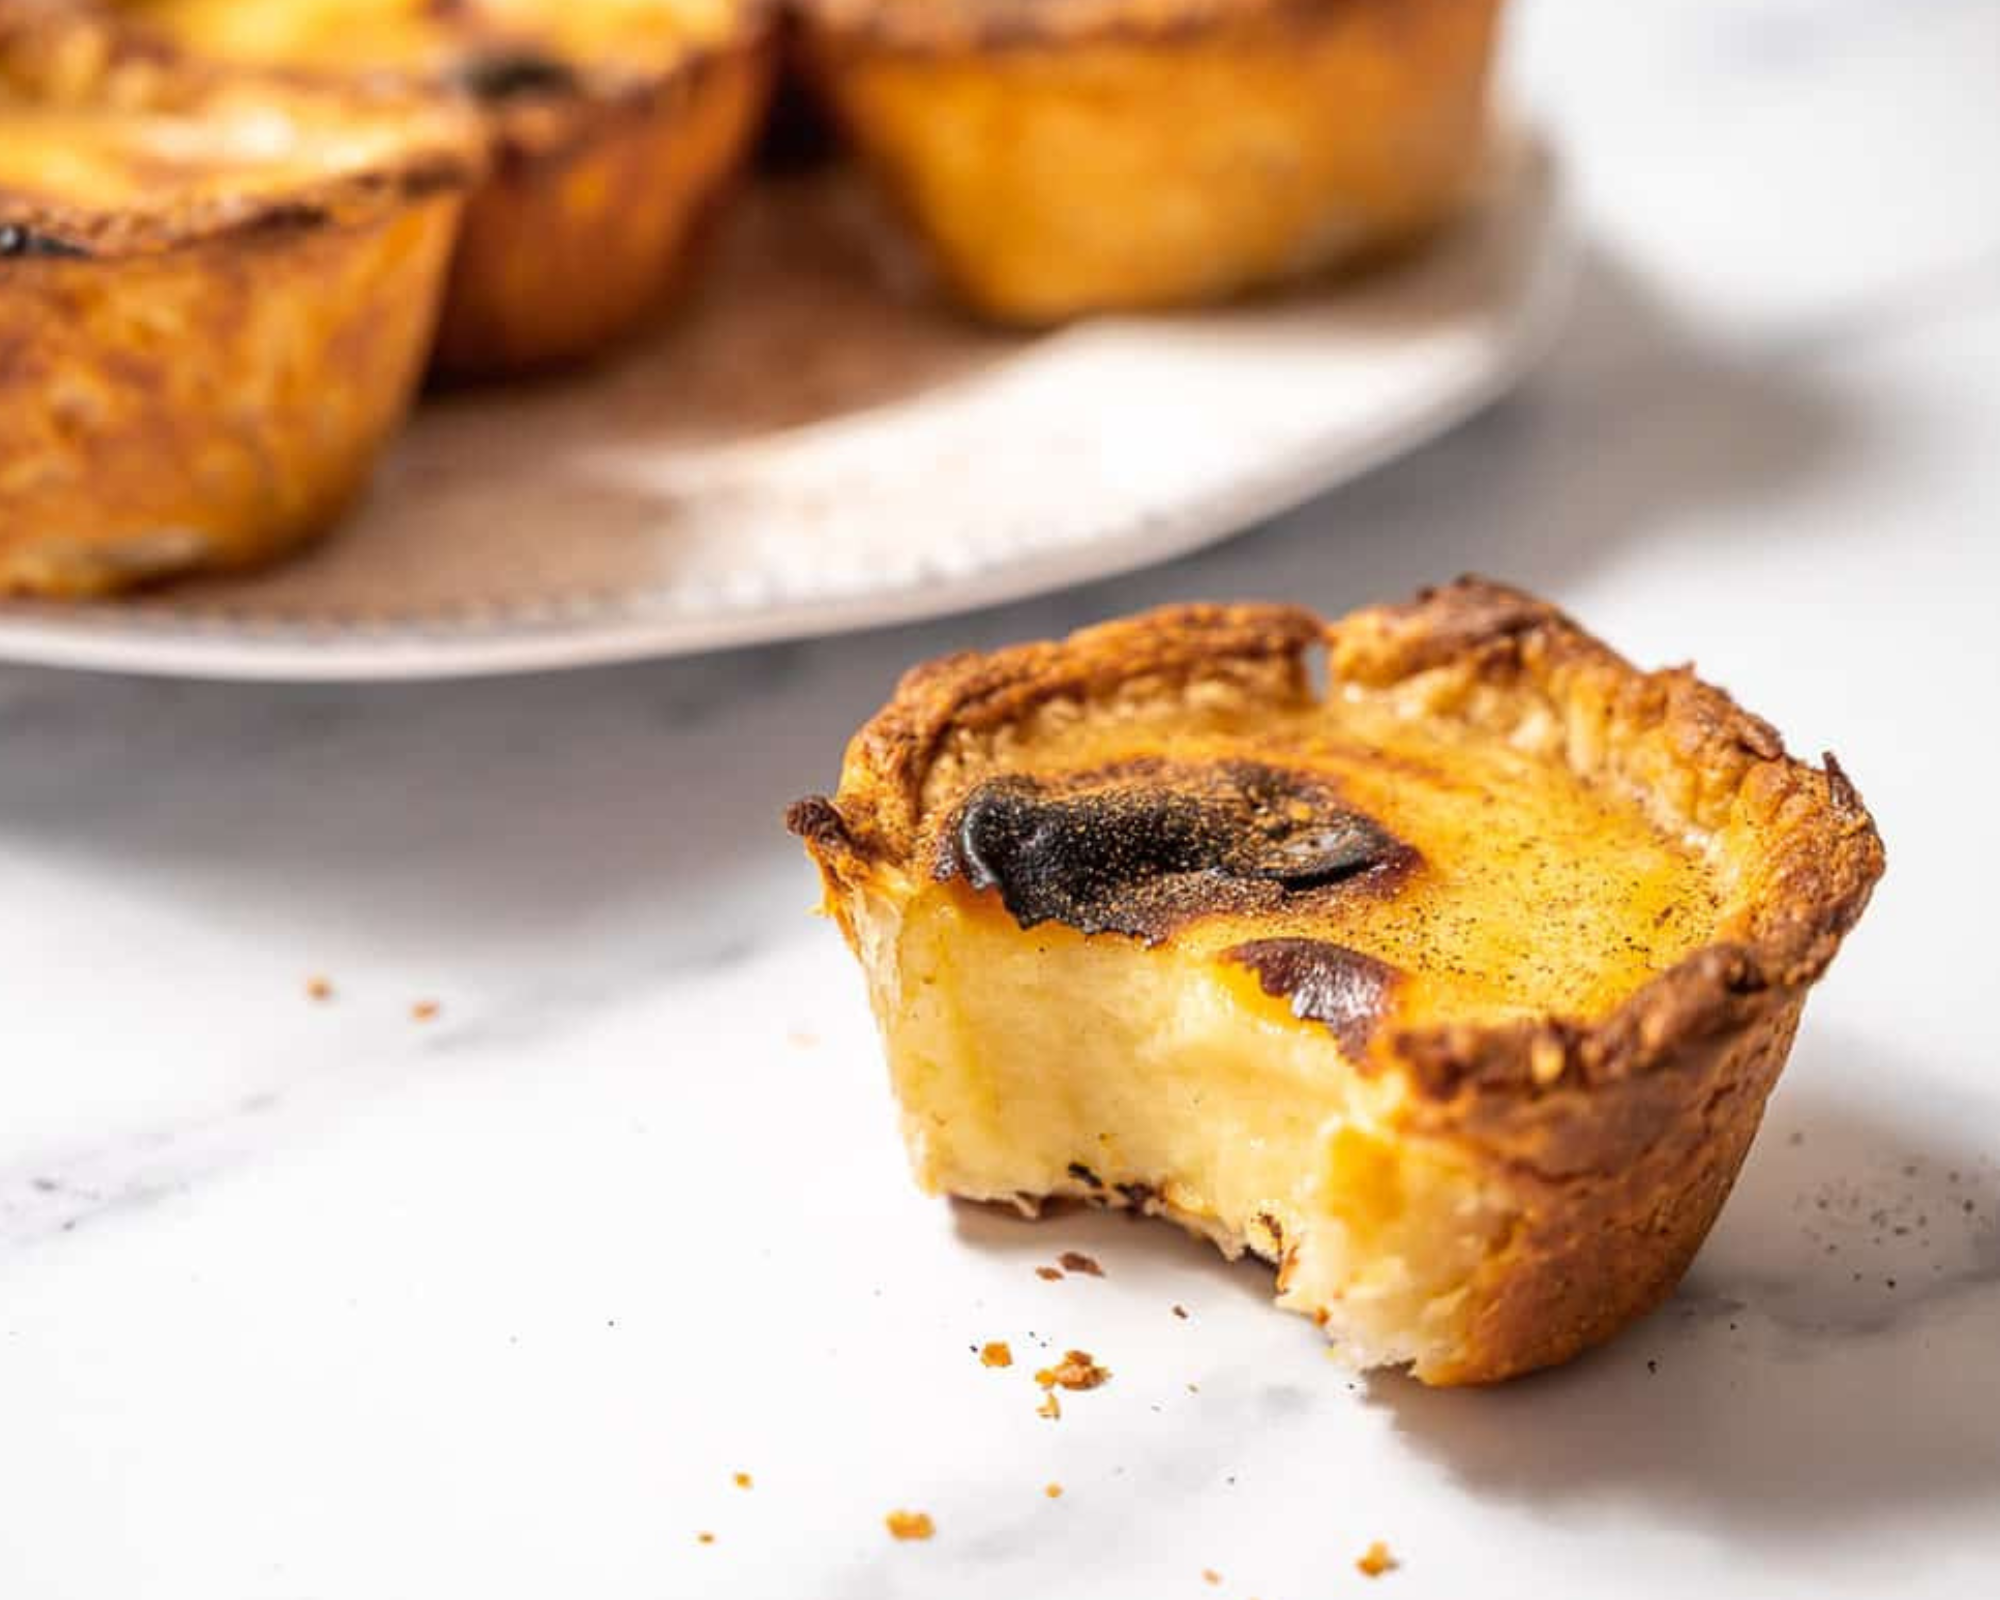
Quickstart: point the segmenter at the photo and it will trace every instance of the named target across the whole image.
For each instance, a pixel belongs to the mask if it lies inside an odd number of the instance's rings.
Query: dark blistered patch
[[[829,851],[847,848],[851,841],[844,819],[832,801],[823,795],[813,795],[792,803],[785,812],[786,829],[812,845]]]
[[[1227,950],[1221,958],[1252,970],[1266,994],[1288,1000],[1294,1016],[1326,1025],[1348,1052],[1358,1057],[1387,1006],[1400,974],[1396,968],[1375,958],[1329,941],[1300,938],[1279,938],[1246,943]]]
[[[1253,913],[1308,903],[1310,897],[1389,879],[1412,864],[1416,854],[1370,818],[1344,805],[1330,785],[1308,775],[1244,761],[1195,768],[1143,763],[1069,779],[1059,787],[1016,775],[986,781],[969,794],[940,841],[935,873],[940,880],[960,877],[977,890],[998,889],[1005,907],[1024,930],[1053,920],[1088,934],[1119,933],[1155,944],[1195,917],[1215,912]]]
[[[84,246],[20,224],[0,224],[0,258],[42,257],[49,258],[83,258],[90,254]]]
[[[544,53],[525,48],[486,52],[465,60],[456,74],[459,86],[480,100],[490,102],[502,101],[534,94],[562,93],[576,88],[576,74],[568,64]]]

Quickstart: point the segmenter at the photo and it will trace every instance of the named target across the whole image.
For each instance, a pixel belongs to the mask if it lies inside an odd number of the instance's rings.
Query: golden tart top
[[[1364,1066],[1398,1066],[1435,1094],[1467,1085],[1537,1089],[1627,1075],[1670,1055],[1675,1041],[1753,994],[1797,989],[1816,978],[1863,907],[1884,860],[1872,821],[1835,760],[1819,770],[1789,758],[1772,729],[1685,669],[1642,674],[1540,600],[1476,579],[1327,624],[1294,607],[1190,605],[1102,626],[1057,643],[946,658],[908,674],[889,706],[852,741],[836,796],[800,802],[789,819],[836,884],[895,896],[935,889],[1044,938],[1123,938],[1225,965],[1250,1001],[1303,1026],[1326,1026]],[[1315,686],[1313,656],[1323,651],[1327,685]]]
[[[448,83],[494,103],[586,88],[594,92],[653,81],[698,48],[736,38],[764,15],[764,5],[743,0],[122,0],[123,8],[206,57],[240,64],[293,67],[325,72],[382,72]]]
[[[388,93],[349,92],[211,70],[129,39],[93,13],[28,12],[0,21],[0,261],[63,259],[144,252],[233,230],[367,216],[420,192],[463,185],[480,162],[477,133],[459,112]]]
[[[1494,0],[1306,0],[799,0],[801,10],[824,32],[917,51],[952,49],[994,50],[1092,39],[1178,42],[1208,30],[1230,29],[1261,19],[1318,18],[1344,12],[1350,20],[1385,26],[1415,44],[1422,24],[1441,14],[1491,11]]]

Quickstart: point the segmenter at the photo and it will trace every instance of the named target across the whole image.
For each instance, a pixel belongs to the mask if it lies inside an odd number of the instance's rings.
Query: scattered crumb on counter
[[[929,1540],[935,1532],[933,1520],[929,1514],[921,1511],[893,1510],[886,1515],[885,1524],[892,1537],[900,1541]]]
[[[714,1533],[709,1531],[700,1531],[696,1536],[699,1543],[705,1545],[711,1545],[715,1543],[716,1537]]]
[[[982,1365],[991,1368],[1004,1368],[1011,1367],[1013,1360],[1011,1349],[1006,1341],[990,1341],[983,1345],[978,1353]]]
[[[787,1042],[795,1048],[806,1049],[816,1047],[819,1042],[818,1036],[810,1031],[794,1028],[787,1033]]]
[[[1062,1485],[1056,1482],[1049,1482],[1043,1490],[1046,1497],[1053,1500],[1061,1497],[1064,1491]]]
[[[1646,1362],[1646,1367],[1649,1373],[1657,1373],[1659,1369],[1659,1365],[1657,1359],[1649,1358]]]
[[[425,999],[413,1003],[410,1012],[412,1019],[418,1022],[429,1022],[438,1016],[441,1008],[438,1001]]]
[[[1037,1408],[1037,1414],[1049,1420],[1059,1420],[1062,1414],[1060,1404],[1055,1390],[1051,1387],[1045,1395],[1043,1402]]]
[[[323,975],[315,975],[308,979],[305,986],[307,995],[312,1001],[323,1002],[331,1000],[335,993],[334,984]]]
[[[1088,1351],[1068,1350],[1058,1365],[1036,1371],[1035,1380],[1047,1390],[1058,1386],[1075,1391],[1095,1389],[1109,1380],[1111,1372],[1097,1363]]]
[[[1221,1574],[1213,1569],[1203,1569],[1201,1576],[1204,1581],[1211,1585],[1219,1585],[1222,1581]]]
[[[1356,1563],[1357,1568],[1364,1576],[1375,1578],[1395,1569],[1400,1565],[1384,1542],[1378,1540],[1371,1543]]]
[[[1059,1266],[1067,1273],[1091,1276],[1100,1278],[1104,1276],[1103,1269],[1095,1259],[1083,1253],[1074,1251],[1065,1251],[1058,1258]]]
[[[1187,1310],[1183,1305],[1176,1303],[1171,1308],[1173,1314],[1177,1319],[1186,1320],[1190,1317]]]
[[[753,1486],[753,1479],[751,1473],[744,1471],[737,1471],[732,1475],[734,1483],[738,1488],[748,1490]]]
[[[1038,1277],[1046,1281],[1056,1281],[1061,1279],[1063,1275],[1059,1268],[1046,1266],[1038,1266],[1035,1270]]]

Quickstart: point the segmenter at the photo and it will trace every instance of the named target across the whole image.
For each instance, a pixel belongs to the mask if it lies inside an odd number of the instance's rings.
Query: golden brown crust
[[[1472,1285],[1472,1322],[1456,1358],[1419,1374],[1431,1382],[1483,1382],[1563,1359],[1621,1327],[1669,1292],[1704,1237],[1747,1150],[1810,988],[1860,915],[1885,864],[1881,842],[1852,782],[1831,757],[1823,771],[1790,758],[1773,729],[1686,669],[1641,673],[1544,601],[1479,579],[1463,579],[1402,605],[1365,610],[1328,626],[1290,607],[1174,607],[1044,644],[942,660],[907,675],[890,704],[851,744],[837,799],[806,802],[792,819],[824,872],[832,899],[909,874],[937,799],[928,788],[938,760],[960,760],[959,784],[1015,729],[1057,704],[1079,719],[1110,714],[1123,696],[1194,698],[1219,681],[1277,713],[1308,696],[1306,651],[1323,639],[1332,694],[1347,684],[1406,697],[1412,714],[1455,724],[1562,765],[1645,811],[1663,830],[1709,836],[1737,890],[1717,934],[1601,1016],[1378,1030],[1355,1059],[1364,1072],[1399,1074],[1410,1087],[1399,1117],[1405,1135],[1450,1145],[1518,1197],[1516,1230]]]

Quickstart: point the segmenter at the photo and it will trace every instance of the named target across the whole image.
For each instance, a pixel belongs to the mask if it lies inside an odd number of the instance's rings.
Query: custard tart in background
[[[537,371],[599,353],[644,322],[686,277],[705,217],[744,162],[762,114],[773,66],[773,21],[764,0],[120,0],[124,12],[193,53],[225,63],[371,81],[394,81],[463,96],[476,105],[491,144],[490,169],[469,200],[438,337],[435,365],[446,376],[480,377]]]
[[[828,907],[865,970],[917,1179],[925,1189],[1034,1209],[1051,1197],[1140,1209],[1275,1264],[1280,1304],[1312,1316],[1353,1364],[1406,1366],[1427,1384],[1490,1382],[1568,1359],[1657,1305],[1680,1279],[1724,1201],[1788,1051],[1805,997],[1864,908],[1885,861],[1871,816],[1834,759],[1817,768],[1789,757],[1773,729],[1686,669],[1641,673],[1545,602],[1475,579],[1330,623],[1288,606],[1185,606],[1096,627],[1059,642],[946,658],[913,671],[849,747],[837,794],[798,802],[787,819],[822,871]]]
[[[1488,129],[1487,84],[1501,0],[802,0],[804,48],[813,73],[850,139],[926,245],[941,275],[971,309],[1002,322],[1043,325],[1091,312],[1183,306],[1390,253],[1430,233],[1460,207],[1480,165]]]
[[[45,596],[94,596],[192,570],[244,567],[266,561],[326,528],[361,490],[385,441],[402,421],[426,362],[463,199],[482,159],[477,131],[464,116],[434,103],[223,75],[137,46],[82,8],[0,7],[0,593]]]

